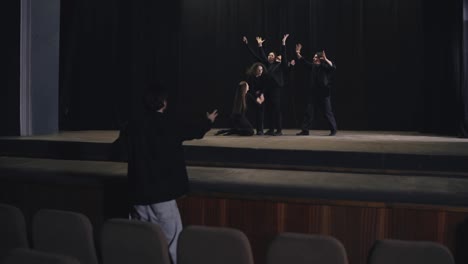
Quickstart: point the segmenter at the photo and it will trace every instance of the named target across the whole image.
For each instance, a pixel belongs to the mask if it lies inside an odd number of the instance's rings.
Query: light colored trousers
[[[171,201],[164,202],[148,205],[133,205],[134,212],[130,213],[130,218],[153,223],[158,224],[162,230],[166,237],[168,242],[169,254],[171,258],[173,264],[177,264],[177,245],[178,237],[182,229],[182,224],[180,214],[175,200],[169,200]]]

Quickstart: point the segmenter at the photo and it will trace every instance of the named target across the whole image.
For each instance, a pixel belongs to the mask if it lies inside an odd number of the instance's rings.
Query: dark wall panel
[[[0,5],[0,29],[2,33],[2,47],[0,50],[0,56],[2,60],[3,67],[0,74],[0,118],[1,122],[0,129],[0,135],[20,135],[20,110],[19,106],[20,102],[20,19],[20,1],[16,0],[5,0]]]

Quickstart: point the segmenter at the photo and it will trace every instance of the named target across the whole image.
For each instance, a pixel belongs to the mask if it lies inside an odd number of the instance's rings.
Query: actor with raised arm
[[[328,59],[324,50],[320,52],[315,53],[312,62],[306,60],[301,54],[302,46],[299,42],[296,46],[296,55],[298,60],[297,63],[306,66],[310,71],[310,77],[311,85],[310,89],[307,89],[306,96],[307,104],[300,132],[296,135],[309,135],[309,131],[312,127],[317,110],[320,110],[324,114],[329,126],[330,131],[329,135],[332,136],[336,135],[337,131],[337,124],[332,110],[331,99],[332,77],[336,67],[334,63]]]

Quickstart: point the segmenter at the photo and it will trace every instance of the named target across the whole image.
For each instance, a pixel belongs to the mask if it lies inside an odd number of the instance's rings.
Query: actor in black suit
[[[296,135],[309,135],[309,131],[312,127],[316,111],[317,110],[321,110],[325,116],[328,122],[330,131],[330,136],[336,135],[337,131],[337,124],[332,109],[331,103],[332,73],[336,70],[336,66],[326,57],[325,51],[318,52],[314,55],[312,63],[303,58],[301,54],[302,44],[296,44],[296,54],[298,59],[298,63],[306,66],[310,71],[311,83],[312,87],[307,92],[306,96],[307,104],[300,132]]]
[[[165,112],[167,105],[167,94],[160,89],[150,89],[146,92],[144,102],[145,108],[143,116],[136,118],[130,122],[129,129],[128,185],[132,208],[131,217],[140,220],[156,223],[161,227],[168,240],[169,251],[172,261],[176,264],[176,252],[178,236],[182,228],[180,216],[175,200],[188,192],[189,186],[182,143],[186,140],[201,139],[210,128],[217,116],[217,110],[207,114],[205,119],[194,125],[183,125],[179,122],[174,122]]]

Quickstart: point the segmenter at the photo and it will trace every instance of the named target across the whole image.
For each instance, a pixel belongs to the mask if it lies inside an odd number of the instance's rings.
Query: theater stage
[[[308,136],[295,136],[295,130],[285,130],[285,136],[254,136],[250,137],[230,136],[213,136],[217,129],[212,129],[203,140],[185,141],[186,157],[189,165],[221,167],[252,168],[343,172],[438,175],[447,176],[468,176],[468,139],[421,134],[412,132],[340,131],[336,137],[327,137],[328,131],[314,131]],[[0,137],[0,155],[7,156],[80,160],[110,161],[119,159],[120,145],[112,144],[118,137],[118,131],[66,131],[51,135],[24,137]]]
[[[195,190],[201,192],[216,192],[252,195],[310,198],[356,200],[455,205],[468,205],[468,172],[468,140],[452,137],[435,136],[409,132],[341,131],[334,137],[327,136],[328,131],[314,131],[310,136],[296,136],[294,130],[286,130],[284,136],[254,136],[250,137],[230,136],[213,136],[217,129],[213,129],[201,140],[188,141],[184,144],[191,182]],[[38,174],[35,170],[48,172],[52,171],[54,175],[64,174],[81,175],[113,175],[120,179],[125,178],[126,166],[120,162],[121,146],[114,143],[118,137],[118,131],[66,131],[51,135],[24,137],[0,137],[0,156],[4,156],[0,164],[4,169],[9,171],[17,169],[29,171],[31,176]],[[94,172],[98,167],[102,168],[98,172]]]
[[[278,137],[260,136],[247,137],[225,136],[214,136],[215,128],[204,139],[186,142],[185,146],[191,192],[178,201],[184,225],[228,226],[242,230],[248,236],[258,263],[266,263],[262,260],[272,236],[281,232],[315,233],[331,235],[343,242],[349,253],[349,263],[365,263],[368,252],[376,240],[385,238],[434,241],[446,245],[454,252],[464,252],[468,243],[459,240],[460,230],[468,230],[468,139],[399,132],[341,131],[334,137],[325,136],[329,131],[315,131],[312,136],[298,137],[293,130],[286,130],[286,135]],[[41,207],[81,212],[88,216],[98,232],[106,219],[127,216],[126,162],[114,161],[119,145],[112,144],[118,136],[118,131],[69,131],[53,135],[26,137],[0,137],[0,202],[17,205],[25,212],[28,222]]]

